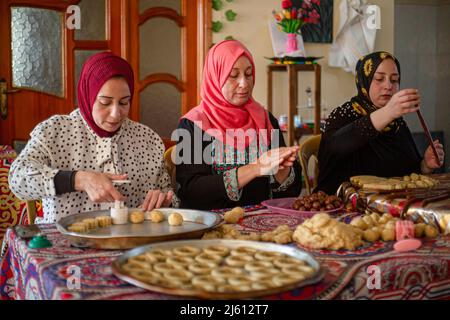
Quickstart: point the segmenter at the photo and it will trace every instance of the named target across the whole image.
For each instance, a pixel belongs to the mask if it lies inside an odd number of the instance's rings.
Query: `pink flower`
[[[318,6],[320,6],[320,0],[311,0],[312,3]]]
[[[294,20],[297,15],[297,11],[296,8],[293,8],[291,14],[291,16]]]
[[[284,9],[288,9],[292,7],[292,3],[291,0],[283,0],[282,3],[282,8]]]

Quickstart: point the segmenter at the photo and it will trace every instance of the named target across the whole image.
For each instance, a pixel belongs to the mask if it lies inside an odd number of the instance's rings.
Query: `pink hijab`
[[[109,52],[102,52],[93,55],[84,63],[78,84],[78,106],[83,117],[91,129],[100,137],[111,137],[117,132],[109,132],[102,129],[96,125],[92,115],[93,106],[98,93],[105,82],[115,76],[120,76],[124,77],[128,84],[131,93],[130,104],[133,96],[134,86],[134,78],[133,71],[129,63],[120,57]]]
[[[247,146],[252,142],[251,138],[245,141],[244,145],[238,144],[232,139],[225,139],[227,129],[242,129],[245,131],[253,128],[258,136],[261,129],[267,130],[267,134],[264,138],[266,146],[270,140],[272,126],[267,111],[257,102],[251,97],[245,105],[238,107],[229,103],[222,94],[221,90],[229,76],[236,61],[243,55],[248,58],[253,68],[253,79],[255,79],[255,68],[253,59],[251,54],[245,46],[238,41],[232,40],[227,40],[214,45],[209,51],[205,64],[203,75],[201,90],[201,104],[191,110],[183,117],[190,120],[201,124],[201,130],[206,131],[214,137],[224,143],[240,150]]]

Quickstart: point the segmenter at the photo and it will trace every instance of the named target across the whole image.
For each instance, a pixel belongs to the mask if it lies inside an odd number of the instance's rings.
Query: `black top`
[[[384,177],[402,176],[416,172],[420,172],[420,164],[422,159],[419,154],[409,129],[402,118],[398,119],[398,128],[388,131],[378,132],[374,127],[370,119],[370,114],[363,116],[356,112],[350,102],[335,109],[327,120],[321,140],[318,158],[319,162],[319,174],[317,190],[321,190],[329,194],[335,193],[340,185],[351,177],[357,175],[373,175]]]
[[[176,165],[176,179],[177,183],[176,190],[177,196],[181,199],[181,208],[192,208],[206,210],[258,204],[272,197],[275,198],[294,197],[299,196],[301,189],[301,169],[297,160],[293,167],[295,174],[294,182],[284,191],[276,192],[271,192],[280,186],[277,182],[270,183],[270,178],[267,176],[257,178],[250,182],[243,188],[241,198],[237,201],[232,201],[229,197],[227,193],[223,175],[214,170],[210,157],[199,164],[187,164],[182,163]],[[194,122],[184,118],[180,122],[178,128],[188,130],[191,140],[191,163],[194,158]],[[202,142],[202,152],[212,144],[213,139],[203,131],[200,133],[205,137]],[[269,113],[270,120],[274,129],[280,130],[278,120]],[[184,140],[181,136],[177,142],[177,160],[183,156],[184,151],[178,149],[179,143]],[[278,144],[281,148],[286,146],[282,135],[280,131]],[[206,155],[211,156],[211,152],[209,150]]]

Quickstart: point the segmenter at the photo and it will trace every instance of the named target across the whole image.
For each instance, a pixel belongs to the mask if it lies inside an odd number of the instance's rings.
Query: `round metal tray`
[[[325,274],[318,261],[314,259],[312,255],[295,247],[287,246],[264,242],[260,242],[239,240],[231,240],[218,239],[214,240],[196,240],[174,241],[147,245],[130,250],[119,257],[113,262],[112,267],[113,273],[119,278],[129,283],[142,288],[161,293],[186,297],[193,297],[207,299],[243,299],[267,296],[292,290],[296,288],[313,284],[321,281]],[[215,245],[220,245],[225,246],[231,249],[244,246],[253,248],[264,251],[276,251],[306,262],[315,270],[315,274],[310,278],[283,286],[262,290],[258,290],[242,292],[223,293],[217,292],[209,292],[197,290],[191,290],[176,288],[171,288],[154,285],[143,282],[134,278],[122,271],[122,266],[130,258],[155,249],[171,249],[182,246],[192,246],[201,248]]]
[[[104,249],[129,249],[151,243],[172,240],[200,238],[205,232],[215,227],[220,223],[222,219],[220,215],[212,212],[196,210],[171,208],[161,208],[157,210],[160,211],[165,215],[165,220],[159,223],[154,223],[146,219],[143,223],[139,224],[128,223],[123,225],[112,225],[108,227],[97,228],[86,233],[79,233],[68,231],[67,227],[73,223],[88,218],[93,218],[104,215],[110,215],[110,210],[103,210],[87,212],[71,215],[63,218],[58,221],[56,225],[57,229],[74,245],[80,247],[86,247]],[[181,226],[169,226],[167,219],[172,212],[179,212],[183,217],[184,221]],[[128,209],[131,211],[140,209]]]

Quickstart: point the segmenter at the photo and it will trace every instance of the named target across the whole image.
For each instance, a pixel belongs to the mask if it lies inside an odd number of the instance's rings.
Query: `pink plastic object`
[[[422,244],[420,240],[416,239],[406,239],[396,242],[394,245],[394,250],[398,252],[403,252],[412,251],[418,249],[421,245]]]
[[[396,240],[399,241],[406,239],[413,239],[414,237],[414,223],[411,221],[397,221],[396,224]]]
[[[291,208],[293,204],[297,198],[281,198],[277,199],[264,200],[261,204],[265,206],[273,213],[277,213],[294,216],[298,217],[309,218],[320,212],[322,213],[326,213],[330,214],[337,213],[343,210],[343,206],[339,208],[331,210],[325,211],[300,211]]]

